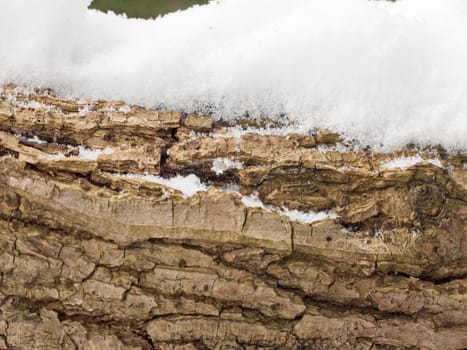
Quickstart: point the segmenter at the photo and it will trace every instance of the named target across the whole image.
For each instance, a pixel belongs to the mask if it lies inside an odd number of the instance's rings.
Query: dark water
[[[93,8],[105,11],[111,10],[117,13],[126,13],[128,17],[135,17],[148,18],[155,17],[174,11],[181,9],[185,9],[195,4],[204,4],[208,2],[208,0],[94,0],[91,6]]]

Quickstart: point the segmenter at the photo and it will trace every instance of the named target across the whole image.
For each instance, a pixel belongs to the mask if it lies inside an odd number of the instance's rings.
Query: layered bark
[[[206,117],[128,106],[119,102],[67,100],[45,90],[25,91],[6,86],[0,98],[0,257],[0,348],[15,349],[462,349],[467,347],[467,248],[466,244],[467,210],[467,154],[449,154],[440,149],[425,150],[419,157],[427,160],[402,169],[388,166],[388,161],[417,153],[409,148],[390,154],[331,146],[339,142],[339,135],[324,131],[311,135],[261,135],[243,120],[232,122],[249,128],[250,132],[231,133],[229,127]],[[161,175],[196,174],[211,187],[188,198],[175,189],[124,173]],[[329,218],[309,223],[294,220],[278,209],[335,212]],[[268,207],[249,207],[241,197],[255,193]],[[243,165],[216,170],[212,163],[225,158]],[[240,191],[226,190],[227,185]]]

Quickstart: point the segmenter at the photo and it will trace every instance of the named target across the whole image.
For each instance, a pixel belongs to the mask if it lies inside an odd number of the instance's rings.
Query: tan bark
[[[27,95],[10,85],[0,94],[0,311],[0,349],[416,349],[462,349],[467,347],[467,174],[465,153],[450,154],[436,148],[420,153],[424,159],[438,158],[439,166],[427,162],[400,169],[385,168],[386,161],[402,156],[411,156],[420,151],[407,149],[389,154],[332,147],[341,137],[326,130],[312,135],[293,134],[278,136],[245,133],[238,139],[209,117],[146,109],[117,102],[67,100],[48,90],[37,90]],[[188,198],[176,190],[147,180],[127,177],[122,173],[161,175],[195,174],[213,186]],[[275,210],[247,207],[241,197],[255,192],[268,205],[304,211],[332,210],[338,216],[310,223],[295,221]],[[230,168],[219,174],[210,168],[218,157],[242,163],[244,168]],[[93,157],[83,157],[84,148],[106,150]],[[237,185],[240,193],[221,188],[227,184]]]

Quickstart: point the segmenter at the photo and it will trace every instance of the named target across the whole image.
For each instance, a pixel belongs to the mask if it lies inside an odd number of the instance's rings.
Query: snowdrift
[[[90,1],[78,0],[0,0],[0,84],[10,83],[50,87],[65,95],[122,100],[150,107],[161,106],[181,111],[210,113],[219,118],[232,118],[240,115],[286,117],[295,122],[302,133],[315,128],[329,128],[358,141],[360,145],[389,149],[415,143],[422,146],[439,144],[451,150],[467,150],[467,70],[467,3],[462,0],[404,0],[395,2],[358,0],[297,0],[281,1],[259,0],[222,0],[150,20],[133,19],[88,9]]]

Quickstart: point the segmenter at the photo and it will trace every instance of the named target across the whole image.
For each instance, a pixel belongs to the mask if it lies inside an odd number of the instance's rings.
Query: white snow
[[[333,219],[337,217],[336,213],[326,211],[316,212],[304,212],[296,210],[290,210],[286,208],[282,208],[279,212],[282,214],[287,216],[292,221],[301,221],[306,223],[310,223],[326,219]]]
[[[18,95],[20,94],[28,97],[34,91],[29,87],[16,87],[7,93],[2,93],[5,91],[0,87],[0,93],[1,97],[6,99],[15,109],[16,107],[23,108],[40,109],[51,110],[56,110],[56,108],[34,100],[30,101],[26,100],[18,99]]]
[[[426,144],[440,144],[449,149],[467,149],[467,68],[467,0],[400,0],[396,2],[359,0],[221,0],[151,20],[132,19],[88,9],[89,0],[0,0],[0,85],[9,82],[50,87],[67,96],[103,98],[148,106],[164,106],[184,111],[211,112],[222,118],[236,117],[247,111],[251,117],[286,115],[290,120],[297,121],[303,131],[313,128],[330,128],[374,147],[393,148],[411,143]]]
[[[41,155],[42,158],[45,158],[49,160],[57,160],[66,158],[64,154],[60,152],[59,153],[48,155]]]
[[[351,228],[347,228],[343,227],[341,230],[341,231],[344,235],[351,236],[355,236],[355,232]]]
[[[47,141],[40,138],[36,135],[33,135],[35,136],[26,139],[27,141],[39,144],[45,144],[49,143]]]
[[[264,209],[268,209],[264,203],[259,199],[257,195],[251,195],[247,196],[242,196],[242,203],[247,207],[256,207]]]
[[[177,190],[183,193],[185,197],[190,197],[197,193],[201,191],[205,191],[207,188],[200,180],[196,175],[192,174],[186,176],[178,175],[174,177],[166,179],[159,176],[151,175],[127,174],[122,176],[133,179],[140,179],[151,182],[157,183]]]
[[[79,158],[97,161],[99,155],[104,154],[110,154],[114,152],[111,148],[99,149],[90,149],[79,145],[78,150],[79,148],[79,153],[77,157]]]
[[[337,218],[336,214],[330,211],[322,212],[304,212],[296,210],[290,210],[286,208],[280,208],[276,206],[264,204],[258,197],[257,194],[246,196],[240,194],[238,186],[230,184],[218,189],[223,192],[230,191],[239,195],[243,204],[247,207],[258,207],[270,212],[276,212],[287,217],[292,221],[301,221],[306,223],[310,223],[328,218]],[[130,173],[128,174],[121,174],[120,176],[132,179],[139,179],[160,184],[179,191],[183,193],[185,197],[190,197],[201,191],[206,191],[208,188],[196,175],[192,174],[185,176],[178,175],[171,178],[163,178],[159,176],[151,175],[143,175]]]
[[[55,160],[65,158],[74,159],[72,158],[79,159],[84,159],[86,160],[97,161],[99,155],[104,154],[109,154],[113,153],[113,152],[112,148],[98,149],[90,149],[83,146],[78,146],[79,154],[75,156],[73,155],[67,157],[63,153],[59,153],[52,155],[47,155],[47,159],[51,160]],[[68,145],[69,150],[70,149],[74,149],[76,147]]]
[[[398,168],[405,169],[420,163],[432,164],[438,167],[442,167],[440,160],[436,158],[428,159],[424,159],[419,154],[415,156],[407,157],[401,157],[393,159],[381,164],[381,169],[387,170],[390,169],[396,169]]]
[[[301,221],[306,223],[310,223],[328,218],[332,219],[338,217],[335,213],[330,211],[314,212],[312,211],[308,212],[304,212],[296,210],[291,210],[287,208],[280,208],[276,206],[264,204],[258,197],[256,194],[246,196],[242,196],[242,202],[245,206],[250,207],[256,207],[261,208],[265,210],[279,213],[279,214],[287,216],[291,221]]]
[[[88,105],[85,105],[85,106],[79,109],[78,115],[82,117],[85,117],[90,111],[90,109]]]
[[[131,107],[127,105],[123,106],[120,106],[118,109],[119,112],[127,114],[131,112]]]
[[[227,158],[217,158],[213,160],[213,164],[211,170],[217,174],[215,175],[219,175],[230,169],[240,169],[244,168],[242,163],[238,161],[234,161]]]

